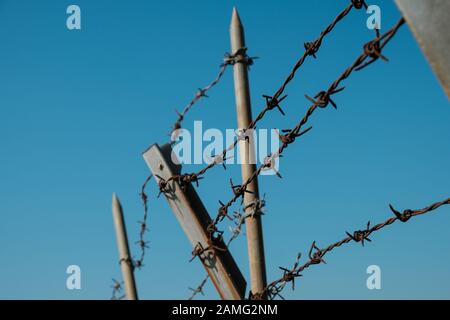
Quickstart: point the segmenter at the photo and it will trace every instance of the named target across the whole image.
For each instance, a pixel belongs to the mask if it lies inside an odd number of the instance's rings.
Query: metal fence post
[[[236,8],[233,9],[230,31],[232,54],[236,55],[236,60],[234,64],[234,78],[237,116],[239,129],[244,129],[248,127],[252,120],[250,95],[248,75],[248,65],[246,62],[246,53],[244,29]],[[262,293],[266,285],[266,274],[264,250],[262,224],[260,214],[253,214],[245,219],[248,248],[251,282],[251,289],[253,294]],[[241,160],[242,179],[244,182],[248,180],[256,170],[255,153],[255,146],[251,143],[253,139],[251,137],[247,140],[241,140],[239,144]],[[252,193],[244,193],[244,207],[246,207],[246,214],[255,209],[250,205],[259,201],[259,197],[258,182],[256,177],[249,186],[247,190]]]

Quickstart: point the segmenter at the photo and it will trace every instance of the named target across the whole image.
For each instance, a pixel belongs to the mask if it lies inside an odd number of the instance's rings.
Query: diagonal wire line
[[[272,299],[276,297],[282,298],[281,293],[288,283],[292,283],[292,288],[295,289],[295,279],[302,276],[302,272],[311,266],[326,263],[324,259],[325,255],[342,246],[351,242],[357,242],[363,245],[367,241],[371,242],[369,236],[373,233],[383,229],[388,226],[398,221],[405,223],[411,220],[411,218],[427,214],[445,205],[450,205],[450,198],[434,203],[424,208],[415,210],[408,209],[401,212],[397,211],[391,204],[390,207],[395,216],[388,219],[370,228],[370,221],[367,225],[366,229],[356,231],[352,234],[346,232],[347,236],[341,240],[331,244],[323,249],[319,248],[314,241],[309,252],[309,260],[302,265],[299,265],[300,255],[298,256],[293,268],[292,269],[280,268],[283,272],[283,276],[269,284],[262,293],[252,297],[254,299],[260,299],[266,294]]]

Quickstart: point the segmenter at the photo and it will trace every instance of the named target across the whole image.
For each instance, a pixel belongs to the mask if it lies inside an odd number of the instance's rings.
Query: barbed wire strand
[[[215,236],[221,237],[221,233],[217,229],[217,224],[227,217],[231,220],[233,220],[228,214],[228,210],[236,201],[244,196],[250,183],[260,175],[263,171],[267,170],[274,169],[274,164],[276,159],[282,156],[283,152],[298,138],[310,131],[312,126],[302,131],[303,126],[308,122],[315,110],[319,108],[325,108],[330,104],[337,108],[336,104],[331,98],[333,94],[343,91],[345,87],[338,88],[342,81],[348,78],[356,69],[361,70],[362,66],[366,67],[370,64],[365,63],[368,58],[377,59],[381,56],[381,50],[393,37],[401,26],[404,24],[405,20],[402,17],[390,30],[380,37],[378,37],[364,45],[364,52],[356,59],[354,63],[343,72],[329,87],[326,91],[319,92],[314,98],[306,97],[313,102],[305,114],[293,129],[284,130],[285,134],[280,135],[281,145],[277,152],[273,153],[267,157],[262,165],[241,185],[231,185],[234,196],[226,203],[222,203],[214,220],[209,224],[208,229],[210,235],[210,239],[213,243]],[[277,172],[280,177],[282,176]]]
[[[148,243],[145,239],[145,234],[149,231],[148,226],[148,196],[145,191],[153,175],[149,175],[141,187],[140,195],[144,208],[144,212],[142,220],[137,222],[140,224],[139,239],[136,243],[140,249],[139,259],[128,259],[127,261],[121,260],[119,262],[120,264],[124,262],[131,264],[133,270],[136,268],[141,269],[144,265],[144,260],[147,248],[149,248]],[[121,300],[125,298],[125,295],[120,295],[123,289],[123,280],[122,282],[112,279],[113,283],[112,287],[112,295],[111,300]]]
[[[195,289],[191,288],[188,289],[192,291],[192,295],[191,295],[188,300],[192,300],[194,299],[196,295],[201,294],[204,296],[204,286],[206,285],[208,278],[209,280],[209,275],[206,275],[206,276],[201,282]]]
[[[245,131],[256,128],[257,123],[263,119],[267,112],[276,108],[284,115],[284,111],[281,109],[280,102],[288,96],[282,97],[289,83],[294,79],[297,72],[304,63],[308,57],[318,58],[316,55],[319,50],[325,37],[336,27],[336,25],[348,15],[352,8],[360,9],[367,6],[363,0],[352,0],[350,4],[338,14],[332,22],[322,31],[317,39],[311,42],[304,43],[305,52],[295,64],[286,79],[273,96],[263,96],[266,100],[266,107],[258,114]],[[227,154],[236,147],[239,140],[246,139],[249,135],[243,135],[241,139],[237,139],[227,148],[223,150],[221,155],[217,157],[213,162],[198,172],[189,174],[175,176],[171,179],[177,180],[181,183],[185,183],[198,182],[206,172],[217,164],[221,164],[225,167],[225,162]],[[254,207],[251,213],[242,215],[238,212],[235,213],[235,218],[230,220],[235,221],[236,226],[231,230],[232,236],[228,242],[227,247],[241,234],[243,224],[245,224],[245,219],[249,216],[262,213],[262,209],[265,205],[265,202],[257,200],[259,202],[252,204]],[[227,216],[228,207],[238,199],[238,197],[226,205],[221,203],[222,207],[219,210],[219,221],[223,216]],[[207,275],[200,284],[189,299],[193,299],[197,294],[203,292],[203,288],[209,276]],[[239,193],[245,193],[245,189],[238,189],[242,186],[232,186],[233,191]],[[211,236],[215,231],[215,226],[210,224],[209,229]],[[170,180],[161,182],[159,186],[163,189]],[[216,217],[214,225],[219,222]]]
[[[341,12],[336,17],[320,34],[320,35],[315,41],[304,43],[305,51],[299,60],[296,62],[291,71],[283,83],[273,96],[263,95],[266,101],[266,105],[262,110],[249,125],[247,128],[241,130],[242,134],[237,136],[233,143],[223,150],[220,155],[216,155],[210,163],[198,172],[179,175],[175,175],[164,182],[177,181],[187,183],[193,182],[198,183],[201,177],[208,171],[217,165],[222,165],[225,169],[225,163],[228,153],[235,149],[239,141],[244,139],[248,139],[248,135],[244,134],[252,129],[255,129],[257,125],[265,116],[270,111],[276,109],[280,111],[284,116],[285,114],[280,105],[280,104],[288,95],[283,95],[289,83],[294,79],[297,72],[309,56],[315,58],[318,52],[326,35],[328,35],[336,26],[336,25],[348,15],[352,8],[360,9],[364,5],[365,7],[365,2],[360,0],[352,0],[350,4]],[[243,51],[239,57],[239,52],[234,54],[234,59],[238,59],[239,62],[252,61],[252,58],[248,58],[246,55],[246,48],[242,48]]]
[[[247,190],[248,185],[255,179],[265,170],[274,169],[274,163],[275,159],[280,157],[287,147],[294,142],[300,137],[311,130],[312,126],[302,131],[301,131],[304,126],[309,120],[314,111],[319,108],[325,108],[330,104],[337,109],[336,103],[331,98],[331,96],[344,90],[344,88],[338,88],[342,81],[346,79],[355,71],[361,70],[380,58],[385,56],[381,55],[381,51],[394,36],[398,30],[405,22],[403,16],[391,29],[381,36],[377,35],[377,37],[364,45],[364,51],[329,87],[326,91],[322,91],[312,98],[306,95],[306,98],[313,103],[295,127],[291,129],[284,130],[285,134],[279,136],[282,144],[276,153],[269,155],[261,166],[254,172],[250,178],[241,185],[234,185],[231,183],[234,196],[226,203],[222,203],[215,218],[209,224],[207,230],[212,244],[217,243],[219,238],[222,238],[223,233],[217,229],[217,224],[227,217],[230,221],[234,219],[227,214],[229,209],[239,198],[243,197]],[[160,181],[160,185],[164,187],[164,181]],[[198,254],[194,250],[193,255]],[[277,171],[277,176],[281,176]]]
[[[390,41],[400,27],[405,22],[402,17],[399,22],[390,30],[380,37],[378,37],[364,45],[364,52],[356,59],[354,63],[343,72],[331,85],[326,91],[321,91],[313,98],[305,96],[314,103],[307,111],[305,116],[301,119],[295,127],[287,130],[282,130],[286,133],[279,136],[282,144],[278,151],[268,156],[264,162],[252,175],[248,180],[241,185],[233,185],[231,180],[231,187],[234,195],[231,200],[226,203],[221,202],[221,206],[218,210],[218,213],[208,227],[208,231],[210,235],[210,240],[214,242],[214,236],[222,233],[217,230],[216,225],[225,218],[233,219],[228,214],[228,210],[238,199],[242,198],[247,191],[248,185],[262,173],[263,171],[273,169],[275,159],[281,156],[284,150],[298,138],[310,131],[312,126],[301,132],[303,127],[317,108],[325,108],[330,104],[337,108],[331,96],[343,90],[345,88],[338,88],[341,82],[349,77],[356,69],[360,70],[379,58],[384,56],[381,53],[382,48]],[[200,177],[196,174],[188,174],[186,175],[178,175],[170,178],[176,180],[182,185],[194,182],[198,183]],[[159,185],[163,192],[169,180],[160,180]],[[368,58],[371,59],[370,63],[365,63]],[[238,140],[246,139],[240,137]]]
[[[178,118],[172,128],[172,132],[170,133],[171,139],[171,143],[176,141],[176,136],[172,136],[176,130],[180,129],[183,121],[186,115],[196,103],[200,101],[203,98],[208,97],[207,94],[210,90],[218,84],[223,77],[228,66],[232,65],[241,60],[238,60],[238,53],[231,54],[226,52],[224,59],[224,62],[220,65],[219,72],[212,82],[206,86],[198,90],[194,97],[181,112],[176,111]],[[141,253],[139,259],[133,261],[135,266],[139,269],[143,267],[144,258],[145,258],[146,249],[148,249],[148,242],[144,239],[145,234],[148,230],[147,226],[148,210],[148,196],[145,191],[146,188],[152,177],[150,174],[146,179],[141,187],[140,195],[144,210],[143,219],[139,222],[140,226],[139,239],[136,243],[139,245]],[[246,62],[248,66],[253,65],[253,62],[256,57],[250,58],[248,56]]]
[[[181,112],[175,111],[178,117],[172,128],[170,135],[170,143],[173,144],[176,142],[177,134],[177,130],[182,129],[182,123],[186,115],[192,108],[195,105],[201,100],[208,97],[207,93],[216,86],[220,82],[224,75],[228,67],[232,65],[237,62],[238,56],[241,52],[231,53],[226,53],[224,59],[223,63],[220,65],[218,74],[211,83],[202,88],[200,87],[192,99],[185,107]],[[256,57],[252,58],[248,57],[246,61],[248,66],[252,65]],[[242,49],[246,51],[246,47]]]
[[[252,212],[242,214],[240,211],[235,212],[234,217],[234,227],[230,227],[230,231],[232,235],[228,241],[227,240],[226,246],[229,248],[232,242],[238,238],[242,233],[242,228],[245,223],[246,218],[251,216],[257,212],[262,215],[265,205],[265,196],[262,200],[258,200],[259,206],[254,208]],[[204,288],[209,278],[208,273],[205,277],[195,289],[189,288],[192,292],[192,293],[188,300],[193,300],[196,295],[200,294],[204,295]]]
[[[216,217],[209,226],[209,234],[214,235],[217,231],[214,226],[226,217],[232,220],[227,213],[229,207],[246,193],[248,185],[263,171],[271,168],[275,156],[279,157],[284,150],[291,143],[297,138],[309,131],[311,127],[300,133],[300,129],[307,121],[317,107],[325,108],[330,100],[329,96],[338,92],[334,87],[349,76],[350,73],[370,56],[375,54],[365,52],[358,58],[357,62],[335,81],[327,92],[322,93],[323,96],[321,100],[315,101],[313,106],[309,109],[307,114],[294,129],[288,130],[289,133],[279,136],[283,143],[278,152],[271,157],[270,161],[259,167],[249,179],[242,185],[234,185],[231,181],[231,185],[234,196],[228,203],[222,204]],[[315,45],[306,45],[307,50],[306,53],[295,66],[291,74],[274,97],[283,92],[287,83],[289,83],[296,71],[303,62],[307,55],[312,55],[311,48],[316,48],[313,53],[316,53],[321,43],[324,36],[349,12],[353,5],[351,4],[334,20],[326,30],[322,32],[318,40],[314,41]],[[198,183],[199,178],[204,172],[204,168],[200,173],[188,174],[174,176],[167,180],[160,180],[160,189],[164,190],[170,180],[176,180],[182,185],[194,182]],[[372,42],[380,43],[380,39],[377,38],[364,47],[372,48]],[[265,114],[269,110],[266,106],[262,114]],[[238,141],[247,138],[242,136],[235,141]],[[252,123],[257,123],[258,116]],[[279,107],[279,103],[271,108]],[[381,38],[384,39],[388,33]],[[379,53],[380,49],[376,52]]]
[[[145,240],[145,234],[149,231],[148,224],[148,196],[146,192],[146,189],[150,181],[151,181],[152,175],[149,175],[146,179],[142,186],[139,194],[142,202],[143,207],[143,211],[144,211],[142,220],[138,222],[140,227],[139,230],[139,239],[136,243],[139,247],[140,251],[140,255],[138,259],[133,261],[134,267],[141,269],[144,265],[144,260],[146,251],[149,247],[149,242]]]
[[[324,249],[320,249],[317,245],[315,240],[312,244],[308,254],[309,260],[301,266],[300,264],[301,254],[298,255],[296,260],[292,269],[282,267],[278,267],[283,271],[282,277],[272,282],[265,288],[263,292],[251,297],[251,299],[260,299],[267,294],[271,300],[277,297],[284,299],[281,293],[283,291],[287,284],[292,283],[292,289],[295,290],[295,280],[299,277],[301,277],[304,270],[314,265],[326,263],[324,259],[325,255],[335,249],[351,242],[361,243],[363,247],[365,243],[373,241],[369,237],[371,234],[384,228],[398,221],[405,223],[409,221],[412,218],[429,213],[445,205],[450,205],[450,198],[434,203],[424,208],[415,210],[407,209],[402,212],[397,211],[392,205],[388,205],[395,216],[388,219],[370,228],[370,220],[365,229],[353,232],[353,234],[346,232],[347,236],[341,240],[331,244]]]
[[[112,295],[110,300],[122,300],[125,298],[125,294],[123,294],[123,287],[124,283],[122,282],[120,282],[114,279],[112,279],[113,283],[113,285],[111,285],[112,291]]]

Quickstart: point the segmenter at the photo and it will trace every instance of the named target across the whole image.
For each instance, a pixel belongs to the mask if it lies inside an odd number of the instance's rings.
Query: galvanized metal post
[[[123,214],[123,210],[119,200],[115,193],[113,193],[112,202],[112,208],[114,224],[116,232],[117,243],[119,252],[121,269],[123,277],[126,296],[128,300],[136,300],[138,299],[134,275],[134,269],[130,253],[128,241]]]
[[[248,66],[245,59],[246,54],[244,29],[236,8],[233,9],[230,31],[232,54],[237,54],[234,66],[234,78],[237,116],[239,129],[244,129],[248,127],[252,120],[250,95],[248,73]],[[262,293],[266,285],[266,274],[264,250],[262,224],[260,214],[255,214],[245,219],[248,249],[252,294]],[[255,155],[255,147],[252,143],[253,139],[251,138],[247,140],[241,140],[239,146],[242,165],[242,180],[247,181],[256,170]],[[246,214],[254,209],[250,205],[259,200],[259,192],[257,178],[246,189],[252,193],[245,193],[244,198],[244,206],[247,207]]]

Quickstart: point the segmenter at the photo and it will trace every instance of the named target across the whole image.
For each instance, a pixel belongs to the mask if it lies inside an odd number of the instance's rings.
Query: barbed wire
[[[207,228],[211,243],[218,243],[217,239],[222,239],[222,232],[217,229],[217,224],[226,218],[233,221],[234,219],[228,215],[228,210],[236,201],[244,196],[250,183],[260,175],[265,170],[275,169],[275,160],[280,157],[286,149],[300,137],[310,131],[312,126],[302,131],[303,126],[308,122],[315,110],[319,108],[326,108],[330,103],[334,108],[338,108],[336,104],[331,98],[331,96],[344,90],[344,87],[338,88],[342,81],[346,79],[355,71],[360,71],[382,57],[387,61],[387,58],[382,55],[381,51],[393,37],[401,26],[405,23],[403,16],[393,27],[381,36],[377,32],[377,37],[364,45],[362,54],[331,84],[327,90],[321,91],[312,98],[307,95],[304,96],[313,103],[295,127],[291,129],[283,130],[284,134],[280,134],[280,140],[282,144],[277,152],[269,155],[261,166],[241,185],[231,185],[234,196],[226,203],[220,202],[221,206],[219,209],[215,219],[210,222]],[[199,254],[194,251],[194,255]],[[281,177],[278,171],[277,175]]]
[[[325,36],[333,30],[337,23],[343,19],[350,11],[355,6],[353,2],[345,8],[321,33],[318,39],[312,42],[305,44],[305,52],[295,65],[287,78],[282,85],[273,96],[265,96],[266,100],[266,106],[256,118],[251,123],[248,128],[243,130],[243,134],[239,135],[233,144],[222,152],[219,160],[212,161],[208,166],[196,173],[176,175],[166,180],[160,178],[159,183],[160,190],[164,192],[167,186],[170,181],[176,181],[182,186],[191,183],[198,183],[202,176],[211,168],[220,162],[225,166],[226,153],[235,146],[239,141],[249,139],[245,132],[254,127],[264,116],[267,112],[276,108],[283,112],[279,103],[286,98],[286,95],[281,98],[279,98],[284,92],[287,86],[293,79],[296,73],[308,56],[315,56],[319,49]],[[231,186],[234,196],[228,203],[222,203],[218,211],[216,218],[212,220],[208,227],[209,238],[211,243],[215,243],[218,238],[221,237],[221,233],[217,230],[216,225],[225,218],[233,220],[228,214],[228,210],[232,204],[248,192],[247,187],[263,170],[272,169],[274,157],[272,156],[270,163],[264,163],[243,185],[234,185],[231,180]],[[283,144],[278,153],[279,157],[284,149],[297,138],[309,131],[311,127],[300,133],[293,131],[282,136],[280,134],[280,139],[282,139]],[[364,55],[363,61],[368,56]],[[338,83],[343,80],[342,78]]]
[[[118,281],[114,279],[112,279],[113,283],[113,285],[111,285],[112,291],[112,295],[111,300],[122,300],[125,298],[125,294],[121,293],[123,292],[123,285],[124,285],[123,281],[121,282]]]
[[[145,234],[149,231],[148,226],[148,196],[146,192],[147,185],[148,185],[153,175],[149,175],[146,179],[141,187],[140,193],[140,197],[142,202],[144,212],[142,220],[138,222],[140,227],[139,230],[139,240],[135,243],[139,246],[140,254],[138,259],[133,261],[133,267],[140,269],[144,266],[144,260],[146,251],[149,247],[148,244],[149,242],[145,240]]]
[[[204,87],[198,89],[198,90],[192,99],[181,112],[175,111],[178,117],[176,121],[172,127],[172,131],[169,135],[171,140],[170,143],[173,144],[176,142],[177,134],[177,130],[181,129],[182,123],[187,113],[191,110],[194,105],[204,98],[208,97],[207,93],[220,82],[225,73],[227,68],[239,62],[246,63],[249,68],[254,62],[257,57],[250,57],[246,55],[247,48],[242,48],[234,53],[227,53],[225,54],[223,63],[220,65],[218,74],[211,83]]]
[[[397,211],[392,205],[388,205],[395,216],[387,219],[387,220],[372,227],[370,227],[370,220],[367,224],[365,229],[356,231],[352,233],[346,232],[347,237],[330,245],[323,249],[320,249],[317,245],[315,240],[312,244],[308,256],[309,260],[302,265],[300,265],[301,254],[298,255],[293,267],[290,269],[282,267],[278,267],[283,271],[282,277],[274,281],[267,286],[262,293],[249,297],[252,299],[260,299],[267,294],[271,300],[277,297],[284,299],[281,293],[288,283],[292,284],[292,289],[295,290],[295,280],[299,277],[301,277],[304,270],[314,265],[326,263],[324,259],[325,255],[335,249],[351,242],[361,243],[363,247],[366,241],[370,242],[372,241],[369,237],[371,234],[384,228],[398,221],[405,223],[411,220],[411,218],[429,213],[445,205],[450,205],[450,198],[434,203],[424,208],[415,210],[407,209],[402,212]]]
[[[209,275],[206,275],[206,276],[195,289],[191,288],[188,289],[192,291],[192,295],[187,299],[189,300],[193,300],[196,295],[201,294],[204,296],[204,286],[206,285],[208,278],[209,280]]]
[[[250,183],[256,179],[263,171],[270,170],[275,170],[275,160],[280,157],[286,149],[300,137],[310,131],[312,126],[302,131],[303,126],[308,122],[315,110],[319,108],[326,108],[330,103],[335,109],[337,107],[331,96],[344,90],[344,87],[338,88],[342,81],[346,79],[356,70],[361,70],[382,56],[381,51],[385,46],[393,37],[405,21],[402,17],[392,28],[383,35],[365,44],[363,53],[331,84],[327,90],[321,91],[312,98],[306,95],[305,96],[313,103],[295,127],[291,129],[283,130],[285,134],[280,134],[281,145],[277,151],[267,156],[262,165],[241,185],[231,185],[233,196],[227,203],[222,203],[215,218],[210,223],[207,229],[211,242],[215,242],[216,239],[220,237],[222,233],[217,229],[217,224],[226,218],[233,220],[228,214],[229,209],[238,199],[243,198]],[[278,176],[282,176],[277,172]]]
[[[272,96],[266,95],[263,96],[266,101],[266,105],[250,124],[247,128],[243,128],[234,141],[218,155],[214,156],[211,162],[198,172],[176,175],[163,182],[163,186],[166,186],[169,181],[176,181],[184,183],[198,183],[202,176],[208,171],[217,165],[221,165],[226,169],[227,154],[237,147],[238,142],[249,138],[248,132],[252,129],[256,128],[256,126],[265,116],[268,112],[276,109],[285,116],[285,113],[279,104],[288,96],[283,95],[289,83],[294,79],[297,72],[309,56],[315,58],[321,46],[324,39],[336,26],[336,25],[348,15],[352,8],[360,9],[363,6],[365,6],[365,2],[361,0],[351,0],[351,2],[343,11],[339,13],[331,23],[322,31],[317,39],[313,41],[304,43],[305,51],[299,60],[296,62],[291,71],[281,86]],[[242,48],[236,52],[233,56],[234,63],[239,62],[247,63],[254,60],[246,55],[246,48]]]
[[[213,81],[203,88],[200,88],[194,97],[183,110],[181,113],[176,111],[178,118],[173,127],[170,136],[174,143],[177,137],[173,137],[174,132],[180,128],[185,116],[195,104],[203,98],[207,97],[208,92],[219,83],[226,71],[227,67],[239,62],[245,62],[250,67],[258,57],[251,57],[245,56],[243,59],[241,54],[246,52],[247,48],[243,48],[232,54],[226,53],[224,57],[224,61],[220,66],[219,72]],[[141,251],[139,259],[133,261],[135,267],[139,269],[144,266],[143,265],[146,249],[148,249],[148,243],[144,238],[145,234],[148,230],[147,226],[148,210],[148,196],[145,191],[146,188],[152,177],[150,174],[146,179],[141,187],[140,195],[144,210],[143,220],[139,222],[140,226],[139,239],[136,243],[140,248]]]
[[[143,205],[144,211],[143,217],[141,221],[138,221],[140,227],[139,236],[139,240],[135,242],[139,246],[140,252],[138,259],[121,259],[118,264],[124,263],[128,263],[135,271],[135,268],[141,269],[144,265],[144,260],[147,248],[149,248],[148,243],[145,239],[145,234],[149,231],[148,226],[148,196],[145,191],[148,184],[153,176],[149,175],[141,187],[140,194],[139,194]],[[119,295],[123,289],[123,280],[122,282],[112,279],[113,283],[112,287],[112,296],[111,300],[121,300],[125,298],[125,295]]]
[[[159,185],[161,190],[164,190],[170,180],[175,180],[182,184],[195,182],[197,184],[204,174],[213,167],[221,163],[226,170],[225,162],[228,153],[236,147],[239,141],[249,139],[249,135],[250,129],[256,128],[257,123],[262,120],[267,113],[276,108],[283,116],[285,113],[279,104],[288,96],[282,96],[290,82],[294,79],[297,72],[309,56],[317,59],[316,55],[321,47],[324,39],[336,26],[336,25],[348,15],[352,8],[360,9],[367,6],[364,1],[352,0],[350,4],[340,12],[328,26],[320,33],[319,37],[315,40],[304,44],[305,52],[294,65],[286,79],[275,93],[271,96],[263,95],[263,97],[266,101],[266,105],[258,115],[252,121],[246,129],[241,130],[241,133],[234,142],[222,151],[221,155],[215,157],[213,161],[199,172],[175,176],[167,180],[160,181]],[[216,242],[217,238],[222,238],[222,233],[217,230],[216,226],[222,219],[226,217],[235,223],[235,227],[231,229],[232,236],[228,242],[227,247],[242,233],[242,227],[247,217],[257,214],[262,214],[262,209],[265,205],[265,201],[257,200],[257,203],[249,204],[255,208],[248,214],[241,214],[239,211],[234,213],[233,217],[228,216],[228,210],[231,205],[247,192],[247,186],[260,174],[261,170],[255,177],[252,176],[248,181],[241,186],[231,184],[234,196],[227,204],[220,202],[221,206],[215,219],[209,224],[208,229],[211,244]],[[203,288],[209,275],[199,285],[190,298],[191,299],[198,293],[203,292]],[[288,142],[285,138],[291,136],[280,136],[281,141]],[[308,132],[310,128],[295,136],[298,137]],[[277,171],[276,173],[280,178],[281,176]],[[244,211],[249,208],[244,208]]]
[[[246,218],[250,217],[258,212],[260,214],[264,214],[265,200],[265,195],[262,200],[259,199],[255,201],[255,205],[252,211],[247,213],[241,213],[240,211],[236,211],[233,216],[234,227],[230,227],[231,236],[229,240],[227,241],[226,245],[229,249],[230,244],[240,236],[243,232],[242,228],[245,223]],[[196,295],[200,294],[204,295],[204,288],[210,275],[206,275],[206,276],[195,289],[189,288],[192,292],[192,293],[188,300],[193,300]],[[243,211],[245,212],[246,207]]]
[[[247,206],[242,214],[239,210],[230,215],[228,211],[239,199],[243,199],[248,191],[248,186],[265,170],[275,170],[275,160],[282,156],[284,151],[300,137],[309,132],[313,127],[304,128],[311,118],[312,114],[318,109],[325,109],[330,105],[337,110],[337,105],[332,97],[346,88],[339,85],[354,72],[362,70],[380,59],[388,61],[382,52],[384,48],[390,41],[405,22],[402,17],[392,28],[382,35],[376,29],[376,37],[363,46],[363,53],[325,90],[318,92],[315,96],[304,95],[312,104],[296,125],[290,129],[282,130],[279,134],[281,145],[277,151],[268,155],[262,165],[258,167],[249,179],[240,185],[236,185],[230,180],[233,197],[226,203],[221,202],[216,216],[209,223],[207,229],[210,247],[201,250],[206,251],[212,248],[219,251],[225,248],[216,247],[217,239],[223,240],[223,233],[217,229],[218,224],[226,218],[234,224],[230,227],[231,237],[226,244],[227,248],[242,232],[242,228],[248,217],[257,214],[263,214],[265,200],[260,200],[249,205],[254,207],[250,213],[246,213]],[[220,164],[226,169],[226,162],[228,154],[237,146],[240,141],[248,140],[250,130],[255,129],[258,123],[271,111],[277,109],[282,115],[286,115],[281,104],[287,97],[285,93],[286,89],[308,57],[316,58],[324,39],[336,26],[343,19],[348,15],[352,8],[359,9],[367,6],[364,0],[351,0],[350,4],[336,16],[334,20],[322,31],[316,40],[304,43],[305,52],[295,64],[284,82],[273,95],[263,95],[265,106],[261,111],[251,122],[247,128],[240,130],[232,144],[215,156],[209,164],[198,172],[175,175],[166,180],[159,178],[158,182],[160,193],[164,193],[170,181],[177,181],[181,187],[194,183],[198,184],[208,170]],[[364,246],[365,242],[371,242],[370,235],[398,221],[407,222],[413,217],[426,214],[444,205],[450,204],[450,198],[421,209],[415,210],[408,209],[400,212],[390,205],[391,210],[395,216],[370,228],[370,221],[363,230],[358,230],[352,233],[346,232],[347,237],[330,245],[324,249],[320,249],[314,240],[311,246],[308,256],[309,260],[300,266],[301,254],[298,255],[292,268],[279,267],[283,272],[282,277],[272,282],[261,292],[254,294],[250,293],[249,299],[260,299],[266,296],[272,299],[279,297],[288,283],[295,289],[295,280],[302,275],[303,271],[313,265],[325,263],[324,256],[335,249],[351,242],[358,242]],[[217,75],[211,83],[197,91],[194,97],[181,112],[176,111],[178,116],[170,134],[172,142],[174,144],[174,133],[181,128],[184,118],[194,105],[202,99],[208,97],[207,93],[220,82],[229,66],[238,63],[243,63],[250,67],[256,58],[247,56],[247,48],[242,48],[231,54],[227,53]],[[152,176],[149,176],[143,185],[140,194],[144,209],[144,215],[140,225],[139,239],[137,243],[141,250],[139,259],[133,261],[133,267],[142,268],[148,243],[145,239],[145,235],[148,230],[147,226],[148,214],[148,197],[145,190]],[[195,289],[189,288],[192,292],[189,301],[199,294],[204,295],[204,288],[210,275],[207,275]],[[113,292],[112,299],[124,299],[124,295],[120,296],[123,284],[113,279]],[[194,258],[202,253],[194,250],[193,254]],[[281,173],[275,172],[281,179]]]

